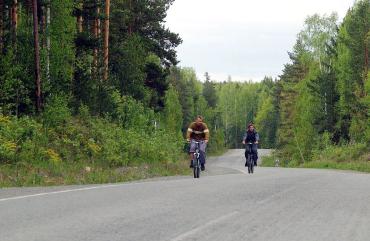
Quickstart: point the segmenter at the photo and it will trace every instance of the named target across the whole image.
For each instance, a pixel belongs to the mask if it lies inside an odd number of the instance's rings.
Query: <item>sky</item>
[[[341,22],[349,8],[353,6],[354,0],[218,0],[176,0],[167,13],[166,25],[173,32],[179,33],[184,42],[177,49],[180,67],[190,67],[194,68],[200,80],[205,80],[204,73],[208,71],[212,80],[219,81],[227,80],[229,75],[235,81],[260,81],[265,76],[277,77],[281,74],[285,64],[289,62],[288,52],[292,50],[298,34],[303,28],[305,18],[316,13],[329,15],[333,12],[337,12]]]

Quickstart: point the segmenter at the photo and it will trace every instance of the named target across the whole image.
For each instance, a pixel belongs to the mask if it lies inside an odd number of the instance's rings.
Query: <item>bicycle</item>
[[[196,143],[195,151],[193,155],[194,157],[192,161],[193,163],[193,170],[194,178],[199,178],[200,176],[201,163],[200,158],[201,153],[200,148],[200,141],[194,141],[195,145]]]
[[[246,165],[248,168],[248,173],[250,174],[252,173],[253,175],[254,169],[254,164],[252,148],[253,148],[253,143],[249,143],[245,144],[248,145],[247,150]]]

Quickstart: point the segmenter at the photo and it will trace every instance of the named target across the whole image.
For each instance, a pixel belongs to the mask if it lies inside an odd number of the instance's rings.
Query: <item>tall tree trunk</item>
[[[32,3],[33,11],[33,15],[34,35],[34,41],[35,61],[35,72],[36,92],[36,109],[38,113],[41,111],[41,89],[40,60],[39,39],[38,25],[37,0],[33,0],[33,5]]]
[[[110,0],[106,0],[105,9],[105,19],[104,38],[104,73],[103,77],[105,81],[106,80],[108,79],[109,71],[109,27],[110,21],[109,23],[110,13]]]
[[[4,0],[0,0],[0,53],[1,55],[4,46],[3,43],[3,27],[4,23],[3,18],[4,2]]]
[[[51,43],[50,29],[51,19],[51,10],[50,12],[51,4],[51,0],[49,0],[46,7],[46,47],[47,51],[46,58],[46,77],[49,84],[50,82],[50,61]]]
[[[83,8],[83,4],[80,4],[80,8],[79,15],[77,17],[77,27],[78,33],[82,33],[83,29],[83,18],[82,14]]]
[[[15,47],[16,45],[17,34],[18,16],[18,0],[13,0],[13,4],[11,8],[11,27],[12,35],[11,33],[12,38],[12,42]]]
[[[132,27],[133,23],[133,16],[132,12],[133,14],[132,4],[132,0],[129,0],[129,7],[131,15],[131,17],[129,21],[128,29],[128,33],[131,37],[133,31]]]
[[[96,17],[94,21],[94,25],[93,32],[95,39],[95,41],[98,41],[98,39],[100,36],[100,8],[97,4],[96,9]],[[93,56],[94,56],[93,65],[94,72],[96,73],[98,69],[98,53],[99,55],[98,47],[94,47]]]

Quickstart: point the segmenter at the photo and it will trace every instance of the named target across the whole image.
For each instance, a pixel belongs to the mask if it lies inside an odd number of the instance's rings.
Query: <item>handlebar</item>
[[[197,141],[195,140],[190,140],[190,144],[191,142],[198,143],[204,143],[206,141],[204,140]]]

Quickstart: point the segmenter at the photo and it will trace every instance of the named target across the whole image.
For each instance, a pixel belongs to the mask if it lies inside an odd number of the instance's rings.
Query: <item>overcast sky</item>
[[[183,44],[177,48],[181,67],[193,67],[196,71],[199,79],[204,81],[204,73],[208,71],[213,80],[222,81],[227,79],[229,74],[233,79],[238,81],[249,80],[260,81],[265,75],[275,77],[281,74],[284,64],[289,62],[287,52],[292,50],[297,34],[303,27],[304,20],[308,16],[316,13],[328,15],[334,11],[338,13],[340,21],[344,18],[347,11],[353,4],[354,0],[220,0],[175,0],[168,13],[166,25],[174,32],[179,33],[183,40]]]

